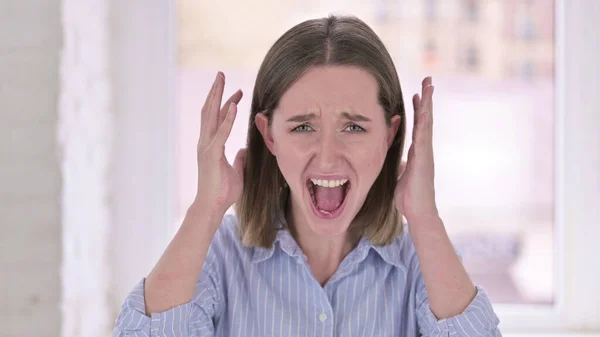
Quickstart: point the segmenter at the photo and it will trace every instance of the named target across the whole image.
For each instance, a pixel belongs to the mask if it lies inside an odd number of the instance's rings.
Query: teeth
[[[335,187],[343,185],[348,181],[348,179],[334,180],[310,179],[312,183],[318,186],[325,187]]]

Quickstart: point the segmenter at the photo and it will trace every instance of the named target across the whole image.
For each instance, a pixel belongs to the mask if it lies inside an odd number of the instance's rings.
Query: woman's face
[[[375,78],[368,72],[358,67],[340,66],[312,67],[284,93],[277,108],[274,112],[271,127],[267,123],[267,118],[262,114],[257,114],[256,123],[268,147],[277,160],[280,169],[291,190],[293,218],[296,226],[306,226],[317,235],[331,237],[345,233],[354,218],[361,208],[371,187],[381,170],[388,150],[400,122],[400,116],[393,116],[391,126],[386,126],[383,108],[378,104],[378,86]]]

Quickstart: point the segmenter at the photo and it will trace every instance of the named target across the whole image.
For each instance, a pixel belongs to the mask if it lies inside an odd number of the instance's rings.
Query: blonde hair
[[[295,26],[282,35],[269,50],[262,63],[255,82],[248,127],[247,150],[244,173],[244,182],[242,194],[236,206],[240,226],[242,243],[249,246],[272,247],[278,229],[274,225],[274,220],[285,208],[290,193],[284,178],[278,167],[276,159],[270,152],[254,122],[257,113],[265,114],[271,123],[272,115],[285,91],[312,66],[340,65],[357,66],[367,71],[376,78],[379,89],[379,102],[385,112],[385,120],[389,127],[392,116],[397,115],[401,117],[400,125],[386,156],[382,170],[370,190],[362,207],[350,225],[350,230],[359,235],[363,235],[375,245],[385,245],[391,243],[402,231],[402,223],[394,203],[394,194],[405,135],[405,111],[400,84],[393,62],[383,43],[369,26],[355,16],[332,16],[305,21]]]

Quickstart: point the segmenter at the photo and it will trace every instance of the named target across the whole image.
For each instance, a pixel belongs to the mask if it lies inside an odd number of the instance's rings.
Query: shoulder
[[[216,245],[231,244],[239,241],[239,223],[236,215],[232,214],[226,214],[223,218],[217,230],[213,239],[212,245]]]
[[[243,246],[240,239],[239,224],[236,214],[226,214],[223,218],[213,238],[208,251],[206,261],[215,262],[222,264],[228,260],[240,258],[242,259],[249,258],[252,253],[252,248]]]
[[[402,234],[397,237],[392,244],[396,246],[395,250],[402,265],[406,268],[409,273],[418,265],[418,258],[415,247],[413,242],[412,237],[407,224],[403,224],[403,229]]]
[[[389,264],[401,269],[408,273],[410,273],[418,261],[416,258],[416,251],[406,223],[403,226],[403,231],[390,243],[384,246],[369,246],[373,248],[387,264]]]
[[[416,248],[412,237],[407,224],[404,224],[403,233],[391,244],[395,244],[397,248],[394,250],[398,252],[398,257],[401,262],[406,268],[408,273],[413,274],[420,274],[420,265],[418,256]],[[462,256],[460,252],[453,243],[455,251],[462,261]]]

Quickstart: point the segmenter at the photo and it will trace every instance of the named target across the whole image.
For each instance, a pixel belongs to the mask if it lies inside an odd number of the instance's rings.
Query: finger
[[[433,85],[430,87],[431,91],[429,95],[428,108],[429,112],[427,126],[428,127],[430,133],[432,131],[433,119],[433,98],[434,88],[435,88]]]
[[[246,155],[246,150],[247,149],[243,148],[238,151],[238,152],[235,158],[233,166],[240,178],[240,182],[241,182],[243,187],[243,175],[245,163]]]
[[[407,156],[407,165],[408,165],[414,161],[414,143],[409,147],[409,150]]]
[[[434,89],[434,85],[429,84],[424,88],[423,95],[423,99],[425,102],[425,104],[423,108],[428,112],[432,112],[432,97]]]
[[[422,90],[429,85],[433,84],[432,83],[432,77],[430,76],[426,77],[425,77],[422,82]]]
[[[415,94],[412,99],[414,113],[413,116],[413,127],[412,138],[413,142],[415,138],[415,132],[417,128],[418,119],[419,115],[420,109],[421,100],[418,94]]]
[[[433,117],[434,119],[433,112],[433,100],[434,86],[431,86],[431,91],[429,101],[429,111],[427,117],[427,122],[426,126],[427,132],[427,141],[429,142],[429,146],[428,146],[432,151],[433,143]]]
[[[428,106],[428,99],[427,94],[428,90],[427,88],[432,85],[432,77],[428,76],[427,78],[426,76],[422,82],[421,102],[420,100],[421,105],[420,106],[421,110],[420,113],[424,112],[423,111],[427,110]]]
[[[398,177],[396,178],[400,179],[400,178],[406,170],[407,161],[401,161],[400,168],[399,166]]]
[[[206,128],[208,118],[208,114],[207,110],[208,108],[209,102],[211,102],[219,77],[220,72],[218,72],[208,93],[202,108],[201,111],[201,126],[200,130],[201,130],[200,134],[201,136],[206,133],[202,131]]]
[[[219,114],[218,123],[217,125],[220,126],[223,122],[226,116],[229,109],[229,107],[232,102],[238,105],[244,93],[240,90],[238,90],[228,99],[220,110]]]
[[[413,137],[413,141],[418,144],[421,144],[428,148],[432,146],[432,122],[433,124],[432,115],[432,111],[433,105],[432,100],[432,96],[434,88],[432,85],[428,85],[423,92],[424,96],[421,102],[421,111],[418,117],[417,127],[416,127],[414,132],[417,134]],[[423,150],[427,150],[424,147]]]
[[[211,147],[222,149],[224,147],[225,143],[229,136],[234,122],[237,111],[237,105],[232,102],[229,109],[224,121],[220,126],[211,144]]]
[[[225,78],[223,73],[219,71],[210,99],[205,102],[206,105],[205,118],[206,125],[203,131],[204,131],[208,140],[212,139],[217,131],[218,127],[218,114],[221,106],[221,102],[224,88],[224,84]]]
[[[435,88],[431,85],[428,85],[422,89],[422,94],[420,102],[419,101],[420,105],[419,115],[420,115],[426,112],[431,112],[432,110],[432,100],[433,88]]]
[[[433,100],[432,98],[434,90],[434,85],[428,85],[424,90],[424,94],[422,104],[422,113],[427,113],[427,118],[424,118],[424,123],[422,126],[425,130],[431,129],[432,122],[433,106]]]
[[[422,107],[421,105],[422,110],[421,112],[427,111],[428,112],[432,112],[432,100],[431,100],[433,92],[432,78],[433,77],[429,76],[422,81],[422,92],[421,96],[422,100],[421,101]]]

